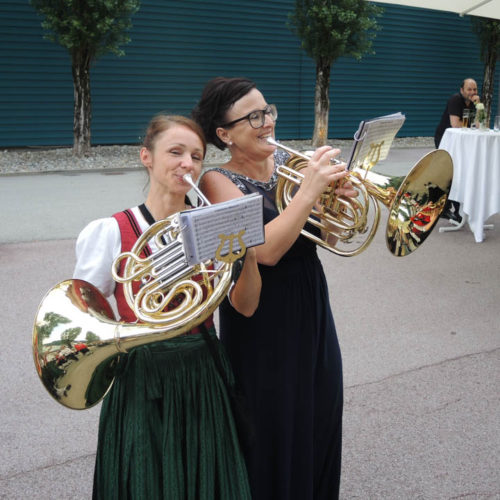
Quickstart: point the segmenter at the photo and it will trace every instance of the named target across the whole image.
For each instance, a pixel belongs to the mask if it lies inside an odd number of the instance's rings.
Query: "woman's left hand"
[[[340,186],[335,189],[335,193],[339,196],[344,196],[348,197],[353,198],[358,196],[358,192],[354,187],[350,181],[346,181]]]

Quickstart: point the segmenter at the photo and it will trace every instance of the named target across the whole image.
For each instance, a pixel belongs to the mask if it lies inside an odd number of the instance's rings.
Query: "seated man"
[[[468,78],[463,81],[459,93],[454,94],[448,99],[447,104],[440,121],[436,129],[434,139],[436,149],[437,148],[446,129],[451,127],[456,128],[463,126],[462,119],[464,109],[469,109],[471,115],[467,127],[473,120],[473,116],[475,112],[475,104],[480,101],[475,80]],[[442,217],[461,223],[461,217],[459,214],[460,203],[449,199],[441,216]]]

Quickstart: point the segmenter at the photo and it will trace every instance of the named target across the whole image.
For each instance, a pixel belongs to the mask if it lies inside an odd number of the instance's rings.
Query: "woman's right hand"
[[[334,183],[348,175],[347,166],[344,162],[333,164],[333,161],[340,152],[340,149],[334,149],[329,146],[323,146],[316,150],[308,163],[308,167],[302,170],[305,176],[302,182],[299,190],[303,196],[310,200],[311,203],[314,203],[330,184]]]

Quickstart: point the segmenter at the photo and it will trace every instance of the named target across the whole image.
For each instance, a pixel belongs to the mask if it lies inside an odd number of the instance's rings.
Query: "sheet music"
[[[179,218],[182,230],[182,237],[188,263],[194,265],[215,257],[217,250],[221,249],[221,255],[225,255],[230,252],[236,253],[241,247],[236,236],[243,231],[241,237],[244,244],[247,248],[261,244],[265,242],[263,219],[263,199],[261,195],[254,193],[236,199],[212,205],[181,212]]]
[[[349,170],[363,165],[367,166],[371,163],[374,164],[386,158],[395,137],[405,121],[405,116],[401,113],[396,113],[360,122],[357,132],[354,134],[354,144],[349,158],[348,167]]]

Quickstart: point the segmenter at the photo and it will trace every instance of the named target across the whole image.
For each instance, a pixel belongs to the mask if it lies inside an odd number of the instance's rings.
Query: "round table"
[[[438,148],[446,150],[452,156],[454,171],[452,185],[449,198],[461,203],[460,211],[464,219],[463,224],[450,228],[439,228],[443,230],[457,230],[467,221],[477,243],[483,241],[484,235],[485,221],[494,214],[500,212],[500,132],[463,128],[448,128],[445,132]]]

